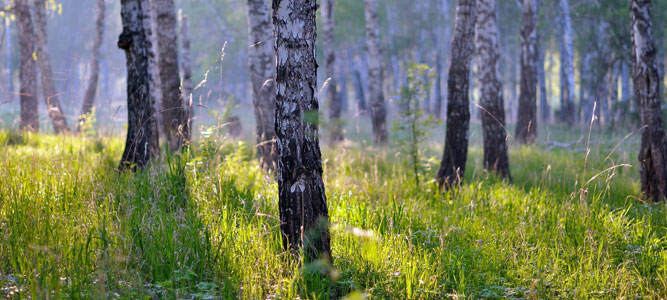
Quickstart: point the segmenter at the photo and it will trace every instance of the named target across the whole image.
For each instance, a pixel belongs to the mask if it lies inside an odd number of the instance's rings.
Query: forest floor
[[[207,132],[183,155],[167,155],[153,167],[137,174],[116,172],[123,145],[122,138],[57,136],[0,131],[0,297],[14,298],[205,299],[326,299],[331,298],[370,299],[560,299],[658,299],[667,296],[667,205],[644,203],[640,196],[635,153],[637,138],[609,137],[599,129],[588,140],[587,129],[539,129],[544,139],[532,147],[510,144],[511,182],[499,180],[482,169],[480,143],[473,143],[464,185],[446,193],[438,191],[433,179],[441,153],[440,135],[422,145],[421,185],[415,184],[414,175],[395,146],[383,149],[352,141],[335,150],[324,147],[324,171],[331,221],[333,266],[321,261],[302,266],[282,251],[278,219],[276,183],[257,166],[251,143],[229,140],[214,131]],[[478,141],[481,132],[476,127],[470,137]]]

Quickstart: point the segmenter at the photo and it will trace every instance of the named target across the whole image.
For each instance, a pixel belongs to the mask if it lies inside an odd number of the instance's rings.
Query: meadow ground
[[[10,298],[60,299],[64,298],[155,299],[322,299],[346,297],[350,299],[502,299],[658,299],[667,297],[667,205],[644,203],[640,197],[636,159],[637,137],[623,138],[596,128],[588,140],[587,129],[540,128],[541,141],[533,147],[510,146],[512,182],[500,181],[481,167],[480,130],[473,128],[468,170],[463,186],[445,193],[438,191],[432,178],[439,163],[442,133],[437,133],[423,145],[422,184],[417,186],[397,147],[381,149],[354,140],[335,150],[323,146],[325,175],[332,234],[333,266],[321,261],[302,266],[281,251],[275,182],[258,168],[251,143],[229,140],[216,131],[208,131],[183,154],[165,156],[152,167],[135,175],[116,172],[124,141],[120,137],[80,137],[0,132],[0,296]]]

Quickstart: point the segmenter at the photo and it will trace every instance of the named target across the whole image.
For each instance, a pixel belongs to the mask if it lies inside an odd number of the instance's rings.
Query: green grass
[[[277,216],[277,185],[256,166],[252,146],[213,134],[181,155],[168,155],[151,168],[134,175],[115,171],[123,147],[121,138],[79,138],[0,131],[0,296],[9,298],[90,299],[110,298],[129,299],[325,299],[329,298],[370,299],[621,299],[659,299],[667,296],[667,207],[663,204],[650,204],[640,201],[633,138],[605,159],[619,139],[597,129],[592,139],[605,141],[591,146],[592,151],[546,150],[547,146],[518,147],[512,144],[510,155],[513,182],[502,182],[481,168],[480,142],[473,142],[465,182],[460,188],[441,194],[432,180],[415,187],[411,174],[393,148],[381,149],[355,142],[336,150],[324,149],[325,180],[331,218],[333,267],[317,262],[303,267],[282,251]],[[439,133],[423,147],[425,178],[431,179],[438,166],[440,153]],[[554,128],[540,135],[581,141],[571,148],[586,147],[585,132]],[[634,165],[602,172],[621,163]],[[470,137],[475,141],[481,136],[476,127]]]

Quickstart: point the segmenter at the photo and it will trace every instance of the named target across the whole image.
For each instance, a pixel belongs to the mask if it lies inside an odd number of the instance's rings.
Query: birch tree
[[[635,96],[639,109],[642,128],[642,140],[638,158],[639,160],[642,191],[648,199],[656,202],[663,200],[667,197],[667,139],[661,113],[661,83],[656,55],[658,52],[654,44],[651,14],[652,0],[631,0],[630,14],[632,26],[632,57],[633,61],[632,72]]]
[[[567,124],[573,124],[575,120],[574,97],[575,88],[574,79],[574,64],[572,36],[572,28],[571,24],[569,0],[558,0],[559,12],[559,18],[561,33],[560,40],[560,66],[561,64],[560,78],[561,98],[560,96],[561,108],[559,114],[561,121]]]
[[[523,144],[534,144],[537,136],[537,54],[537,4],[535,0],[523,0],[521,6],[522,14],[521,37],[521,56],[520,87],[518,121],[516,129],[516,137],[519,142]]]
[[[468,147],[468,134],[470,117],[469,102],[470,78],[472,55],[474,51],[474,36],[476,0],[457,0],[456,9],[456,18],[453,38],[451,44],[450,63],[447,84],[447,124],[444,151],[440,167],[436,177],[440,186],[448,187],[459,184],[463,178],[467,159]]]
[[[322,175],[322,166],[318,135],[317,64],[315,57],[316,33],[316,14],[317,4],[315,0],[273,0],[273,18],[275,31],[277,60],[276,127],[278,162],[279,208],[283,246],[295,252],[302,246],[307,260],[329,257],[331,253],[327,203]]]
[[[183,145],[185,138],[183,131],[186,125],[185,114],[185,108],[180,88],[181,84],[179,73],[178,42],[176,10],[174,0],[152,0],[153,4],[155,19],[155,23],[157,42],[157,50],[160,90],[162,126],[167,142],[171,150],[178,150]]]
[[[248,0],[247,5],[248,9],[247,20],[248,24],[249,46],[248,52],[250,76],[252,87],[252,95],[254,111],[256,122],[256,147],[261,166],[266,170],[276,171],[275,134],[275,113],[276,105],[275,101],[276,93],[275,87],[276,65],[276,59],[274,49],[273,27],[270,10],[265,0]]]
[[[155,109],[156,92],[154,73],[155,64],[152,41],[150,0],[121,0],[121,15],[123,30],[118,39],[118,47],[125,51],[127,71],[127,98],[128,120],[126,142],[120,165],[120,169],[132,169],[145,167],[153,157],[157,155],[159,150],[159,145],[158,141],[159,135]]]
[[[475,29],[478,69],[478,78],[480,85],[480,99],[484,146],[484,167],[495,172],[502,177],[510,178],[509,166],[507,135],[505,127],[505,116],[502,86],[500,79],[500,51],[498,41],[498,29],[496,17],[496,0],[476,0],[477,20]]]
[[[343,140],[343,130],[341,122],[342,103],[341,98],[337,91],[338,85],[336,78],[335,66],[336,60],[335,54],[334,31],[335,27],[334,18],[334,0],[321,0],[321,12],[323,23],[323,45],[325,65],[325,74],[328,82],[326,87],[329,99],[329,117],[331,124],[331,143],[335,144]]]
[[[33,54],[35,51],[35,33],[28,0],[14,0],[14,13],[16,17],[20,56],[19,84],[20,102],[20,129],[27,131],[39,131],[38,105],[37,98],[37,68],[36,63],[33,58]]]
[[[99,78],[101,46],[102,46],[104,34],[104,22],[106,7],[105,0],[97,0],[96,33],[92,51],[91,72],[87,89],[86,90],[82,107],[78,120],[77,127],[77,132],[80,132],[82,126],[86,121],[86,116],[91,112],[94,102],[97,90]]]
[[[49,53],[47,47],[47,31],[46,0],[35,0],[34,5],[35,17],[37,28],[36,27],[37,45],[37,60],[41,76],[41,84],[46,105],[48,110],[48,114],[52,122],[53,128],[56,134],[69,132],[70,130],[68,126],[66,117],[63,113],[59,98],[59,94],[55,86],[53,72]]]
[[[188,19],[187,16],[183,15],[181,10],[179,16],[181,28],[180,29],[181,42],[182,46],[181,51],[182,51],[181,68],[183,73],[181,87],[182,98],[184,102],[185,115],[183,121],[185,122],[183,130],[182,129],[185,140],[191,140],[192,130],[192,122],[193,108],[192,104],[193,100],[192,96],[193,92],[193,84],[192,79],[193,73],[192,69],[191,48],[191,43],[189,35]]]
[[[384,94],[382,86],[383,80],[382,57],[379,41],[379,27],[377,13],[377,0],[364,0],[366,27],[366,42],[368,54],[368,71],[371,117],[372,121],[374,142],[377,144],[385,144],[388,140],[386,124],[386,106]]]
[[[444,54],[447,50],[446,45],[450,40],[449,17],[449,5],[447,0],[440,0],[437,5],[438,9],[438,14],[441,19],[440,26],[438,26],[436,41],[436,71],[435,94],[435,100],[434,107],[432,111],[432,115],[439,119],[441,118],[442,114],[443,95],[442,90],[443,83],[444,71],[446,67]]]

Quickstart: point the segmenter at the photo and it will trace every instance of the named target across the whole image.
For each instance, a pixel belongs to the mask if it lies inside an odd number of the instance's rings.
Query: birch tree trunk
[[[368,68],[369,86],[371,113],[374,141],[377,144],[385,144],[388,140],[386,124],[386,106],[382,84],[383,84],[382,56],[379,41],[379,27],[377,13],[377,0],[364,0],[366,27],[366,40],[369,59]]]
[[[632,47],[633,69],[632,67],[635,96],[639,109],[641,121],[643,127],[641,147],[639,153],[640,170],[642,191],[648,199],[655,202],[664,200],[667,196],[667,141],[661,113],[661,83],[656,56],[657,52],[653,38],[651,12],[652,0],[632,0],[630,14],[632,26]]]
[[[550,118],[550,107],[548,102],[548,98],[546,85],[545,70],[544,66],[545,64],[545,53],[544,48],[540,46],[538,42],[538,58],[537,71],[539,90],[539,102],[541,121],[545,123],[549,122]],[[538,35],[538,40],[539,42],[539,33]]]
[[[475,8],[476,4],[475,0],[457,0],[456,18],[454,32],[451,47],[450,63],[447,83],[447,122],[446,135],[443,156],[437,176],[437,180],[440,186],[447,188],[460,183],[464,175],[468,149],[468,134],[470,117],[469,102],[471,62],[474,49]]]
[[[35,49],[35,33],[29,6],[28,0],[14,0],[14,11],[17,21],[17,28],[20,52],[20,71],[19,75],[20,111],[20,130],[39,132],[39,124],[37,94],[37,68],[33,56]]]
[[[510,178],[507,140],[507,134],[505,128],[505,116],[502,86],[500,79],[500,51],[498,41],[498,29],[496,18],[496,0],[477,0],[476,44],[478,63],[478,78],[480,85],[480,100],[484,145],[484,168],[494,171],[503,178]]]
[[[315,0],[273,0],[273,18],[275,30],[277,62],[276,126],[278,161],[279,208],[284,247],[295,252],[302,246],[307,260],[330,257],[330,237],[328,225],[328,211],[322,173],[321,155],[318,136],[317,63],[315,58],[316,32],[316,13],[317,5]]]
[[[328,81],[327,86],[327,91],[329,98],[329,116],[331,124],[331,143],[335,144],[343,140],[343,130],[340,118],[341,117],[342,107],[340,96],[337,91],[338,86],[337,84],[335,70],[335,54],[334,31],[335,27],[334,18],[334,0],[321,0],[321,12],[323,23],[323,45],[325,60],[325,73]]]
[[[152,0],[154,4],[158,55],[158,64],[161,100],[162,127],[168,144],[171,150],[176,151],[183,145],[186,139],[183,131],[186,126],[185,113],[180,85],[178,49],[177,22],[174,0]]]
[[[442,83],[443,78],[442,73],[444,62],[443,64],[442,51],[437,49],[436,56],[436,63],[435,68],[436,76],[434,84],[434,94],[435,92],[434,106],[430,114],[438,120],[442,119],[441,118],[443,98]]]
[[[357,114],[361,115],[366,113],[368,109],[366,101],[365,87],[363,78],[362,73],[361,60],[360,55],[356,54],[357,55],[349,55],[350,59],[350,62],[353,66],[353,79],[357,110]]]
[[[191,43],[189,35],[188,19],[187,16],[183,15],[181,10],[180,15],[180,22],[181,26],[180,30],[182,47],[181,50],[182,52],[181,67],[183,74],[181,87],[182,97],[184,104],[184,122],[183,135],[186,141],[190,141],[192,136],[192,122],[193,110],[192,103],[193,101],[192,96],[193,92],[192,71],[191,48]]]
[[[344,63],[337,64],[338,68],[336,73],[337,75],[337,83],[339,87],[338,97],[339,97],[341,105],[341,115],[349,111],[348,81],[348,75],[350,71],[351,66]],[[339,54],[339,61],[344,62],[349,61],[345,57],[345,53],[341,51]]]
[[[276,67],[276,59],[274,47],[273,27],[270,10],[265,0],[248,0],[248,13],[249,47],[248,52],[250,77],[252,85],[252,95],[254,111],[256,122],[256,131],[257,151],[261,167],[266,170],[276,171],[275,130],[276,91],[275,87]]]
[[[621,71],[621,101],[622,105],[618,116],[620,121],[624,121],[626,119],[628,111],[631,109],[631,105],[630,100],[631,96],[630,87],[630,77],[628,63],[625,61],[621,61],[621,67],[620,65]]]
[[[62,109],[57,91],[55,86],[50,58],[47,48],[48,41],[47,37],[46,0],[35,0],[34,5],[36,25],[37,47],[37,59],[40,70],[41,78],[41,83],[45,100],[47,107],[49,116],[52,122],[55,134],[65,133],[70,131],[67,125],[67,121]]]
[[[155,64],[152,40],[150,4],[149,0],[121,0],[121,15],[123,30],[118,39],[118,48],[125,50],[127,69],[127,96],[128,124],[126,142],[119,169],[131,169],[142,168],[146,166],[154,156],[158,155],[159,147],[158,139],[159,135],[155,107],[156,92],[154,73]]]
[[[8,87],[9,95],[14,95],[13,74],[12,55],[12,45],[13,45],[11,33],[11,22],[9,18],[5,18],[5,32],[6,62],[5,60],[7,71]],[[12,100],[13,102],[14,96],[12,96]]]
[[[613,124],[615,122],[616,112],[618,101],[618,69],[616,64],[610,64],[608,68],[606,76],[607,102],[608,104],[607,121]]]
[[[574,101],[574,92],[575,87],[574,82],[574,63],[572,37],[572,31],[570,15],[569,0],[558,0],[558,2],[560,13],[560,20],[561,34],[560,45],[561,51],[560,55],[561,65],[561,110],[559,114],[561,118],[561,120],[567,124],[573,124],[575,120]]]
[[[444,99],[442,87],[446,83],[442,81],[446,78],[445,73],[446,63],[445,58],[445,54],[447,50],[447,42],[450,41],[449,14],[449,5],[447,0],[440,0],[438,3],[439,14],[441,19],[441,23],[439,27],[438,34],[436,38],[437,42],[436,67],[436,75],[434,107],[432,113],[433,116],[440,120],[442,116],[442,107]]]
[[[580,94],[580,105],[582,113],[582,120],[585,125],[589,125],[593,120],[595,102],[594,98],[594,83],[592,71],[592,65],[593,55],[587,47],[583,51],[581,60],[579,64],[579,71],[581,75]],[[599,111],[599,106],[595,109]]]
[[[97,90],[99,78],[101,45],[102,45],[104,33],[104,22],[106,6],[105,4],[105,0],[97,0],[97,4],[98,12],[96,20],[96,35],[92,50],[91,73],[88,86],[86,90],[80,115],[79,115],[76,129],[78,133],[81,131],[81,127],[86,121],[86,115],[91,112],[94,102]]]
[[[521,5],[522,13],[521,38],[521,60],[520,87],[518,120],[516,130],[516,137],[519,142],[523,144],[531,144],[535,143],[537,135],[537,32],[537,12],[538,8],[535,0],[523,0]]]

